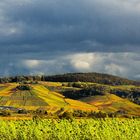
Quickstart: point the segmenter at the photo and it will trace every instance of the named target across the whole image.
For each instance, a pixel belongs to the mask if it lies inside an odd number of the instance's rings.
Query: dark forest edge
[[[39,76],[23,76],[25,75],[19,76],[3,77],[0,78],[0,83],[10,83],[15,82],[32,81],[43,81],[60,82],[89,82],[102,84],[109,85],[140,85],[140,83],[139,81],[129,80],[125,78],[122,78],[120,77],[107,74],[95,73],[66,73],[68,74],[57,75],[47,76],[43,75]]]
[[[68,90],[62,91],[62,93],[65,97],[78,100],[82,98],[94,96],[99,95],[104,96],[102,95],[110,94],[114,94],[122,98],[125,98],[139,105],[140,105],[140,87],[138,86],[130,87],[132,86],[127,86],[122,88],[122,86],[118,87],[116,86],[112,86],[108,85],[87,83],[83,82],[71,82],[67,83],[64,83],[65,86],[70,87],[74,87],[70,89],[72,90]],[[79,90],[75,90],[74,88],[79,88]]]

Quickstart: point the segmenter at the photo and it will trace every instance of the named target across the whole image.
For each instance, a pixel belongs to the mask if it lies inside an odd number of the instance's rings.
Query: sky
[[[107,73],[131,79],[140,80],[140,4],[140,0],[65,0],[1,0],[0,3],[0,76],[21,75],[30,75],[45,74],[45,75],[66,73],[73,72],[92,72]]]

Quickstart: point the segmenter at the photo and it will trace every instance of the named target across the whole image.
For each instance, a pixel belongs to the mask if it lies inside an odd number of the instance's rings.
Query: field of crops
[[[73,109],[90,110],[94,110],[94,111],[98,110],[94,105],[90,105],[84,102],[79,101],[77,100],[67,99],[61,94],[52,90],[52,91],[47,88],[43,85],[46,83],[40,84],[32,84],[30,90],[21,90],[17,89],[18,84],[12,83],[13,84],[5,85],[0,85],[0,106],[7,106],[27,109],[28,110],[35,110],[38,108],[42,108],[40,107],[46,108],[50,111],[52,111],[51,108],[57,108],[52,112],[56,111],[62,107],[66,109],[64,110]],[[55,86],[56,88],[60,86],[62,84],[58,83],[52,83],[47,82],[46,84],[47,84],[50,86]]]
[[[55,120],[49,119],[51,120],[44,120],[14,121],[0,121],[0,139],[3,140],[12,140],[10,139],[19,140],[140,140],[140,120],[138,119],[122,119],[124,120],[116,119],[104,119],[106,120],[101,119],[93,120],[95,119],[90,119],[70,120]]]

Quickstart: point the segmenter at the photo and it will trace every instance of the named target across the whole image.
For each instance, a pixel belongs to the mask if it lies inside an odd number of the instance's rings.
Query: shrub
[[[63,114],[58,117],[61,119],[73,119],[73,116],[71,112],[64,112]]]
[[[80,110],[76,110],[73,112],[73,116],[76,117],[87,117],[88,116],[88,112]]]
[[[12,114],[10,110],[2,110],[1,113],[2,116],[11,116],[11,114]]]
[[[20,114],[27,114],[28,113],[27,110],[23,109],[20,109],[20,111],[19,109],[17,113]]]
[[[39,115],[48,115],[48,113],[46,109],[42,108],[37,108],[39,109],[36,109],[35,113]]]
[[[20,85],[16,87],[18,90],[31,90],[32,89],[31,86],[27,85],[23,84],[25,85]]]

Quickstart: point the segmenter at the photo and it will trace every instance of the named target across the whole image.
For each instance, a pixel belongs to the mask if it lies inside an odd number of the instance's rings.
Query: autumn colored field
[[[94,105],[90,105],[86,103],[79,101],[74,100],[65,98],[63,95],[57,92],[51,91],[44,86],[44,83],[40,83],[40,84],[33,85],[29,85],[33,88],[30,90],[25,91],[17,90],[16,87],[20,84],[11,84],[7,86],[1,86],[0,91],[0,106],[12,106],[14,107],[27,109],[34,110],[40,107],[46,108],[51,111],[53,107],[54,108],[55,108],[54,112],[55,111],[58,109],[63,107],[64,108],[67,110],[72,109],[91,110],[98,110]],[[57,87],[58,86],[63,85],[60,83],[56,83],[48,82],[47,84],[48,86],[52,85]]]
[[[32,117],[32,111],[37,111],[35,110],[41,109],[46,110],[48,114],[61,114],[65,112],[72,112],[78,110],[89,112],[99,112],[101,111],[108,114],[111,113],[116,113],[116,111],[119,115],[136,116],[140,116],[140,106],[132,102],[127,99],[122,98],[114,94],[108,93],[107,92],[102,95],[102,94],[86,97],[77,99],[65,96],[65,92],[69,94],[69,93],[75,96],[76,94],[80,97],[83,94],[87,95],[86,94],[86,90],[85,93],[80,93],[85,87],[90,86],[95,86],[99,87],[103,85],[99,84],[93,83],[87,83],[83,82],[79,83],[57,82],[40,82],[42,81],[35,83],[31,83],[29,82],[25,85],[21,83],[11,83],[1,84],[0,87],[0,106],[3,108],[10,107],[8,108],[15,107],[13,108],[23,109],[27,110],[27,115],[23,113],[23,116],[24,117]],[[130,85],[128,86],[108,86],[112,89],[125,89],[130,90],[135,87],[134,85]],[[30,90],[24,90],[17,88],[22,85],[27,86],[28,86]],[[17,114],[16,116],[16,113],[12,113],[11,117],[21,117],[22,115],[22,114]],[[73,84],[75,86],[70,86]]]

